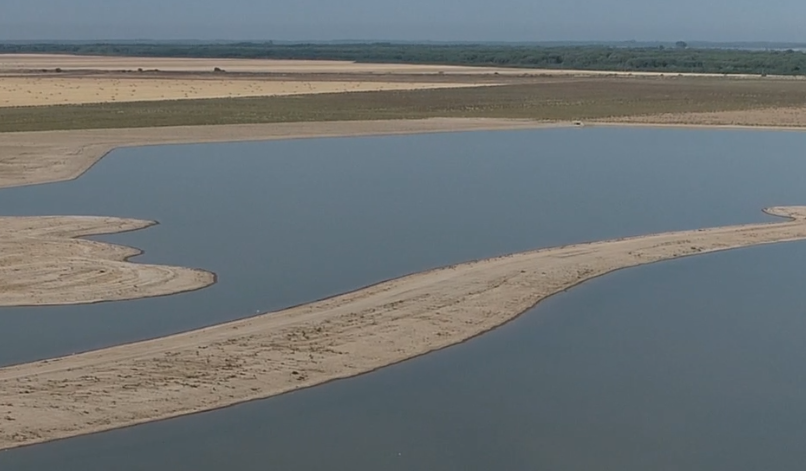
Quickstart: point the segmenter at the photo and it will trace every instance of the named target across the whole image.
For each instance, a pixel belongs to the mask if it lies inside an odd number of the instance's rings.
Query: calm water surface
[[[425,268],[538,247],[659,231],[769,220],[757,210],[768,205],[806,203],[804,134],[610,129],[552,130],[127,149],[115,152],[78,181],[0,191],[0,211],[5,214],[96,214],[158,219],[162,225],[143,231],[100,238],[146,249],[140,261],[202,267],[219,273],[220,283],[207,290],[164,298],[88,306],[0,309],[0,364],[9,364],[176,332],[306,301]],[[0,469],[123,470],[322,469],[792,469],[806,457],[799,447],[806,437],[806,376],[802,372],[806,326],[803,265],[806,244],[794,243],[710,255],[618,272],[551,299],[521,319],[472,342],[362,377],[212,413],[0,453]]]

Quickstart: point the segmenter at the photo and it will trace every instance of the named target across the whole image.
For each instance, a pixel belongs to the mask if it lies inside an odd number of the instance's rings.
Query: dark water
[[[553,130],[132,149],[117,152],[76,182],[0,191],[0,210],[6,214],[108,214],[161,220],[161,227],[102,239],[143,247],[148,252],[139,260],[203,267],[217,272],[222,282],[208,290],[171,297],[92,306],[0,309],[0,362],[6,364],[173,332],[317,298],[410,271],[529,248],[649,232],[767,220],[757,211],[764,206],[806,202],[804,134],[609,129]],[[794,469],[806,456],[799,447],[806,437],[806,379],[802,367],[806,322],[803,266],[806,244],[794,243],[710,255],[623,271],[591,282],[547,302],[515,322],[471,342],[362,377],[212,413],[0,453],[0,469],[126,470],[391,469]]]

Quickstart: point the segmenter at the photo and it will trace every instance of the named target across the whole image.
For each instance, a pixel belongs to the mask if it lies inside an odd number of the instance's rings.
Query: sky
[[[50,39],[153,39],[336,40],[340,39],[477,41],[624,40],[785,41],[806,42],[806,28],[801,27],[806,14],[806,0],[413,0],[0,0],[0,39],[25,40]]]

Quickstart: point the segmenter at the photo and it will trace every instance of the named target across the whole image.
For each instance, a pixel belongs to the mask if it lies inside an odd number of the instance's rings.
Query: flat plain
[[[46,94],[44,99],[24,97],[0,110],[0,188],[76,178],[113,148],[139,145],[491,129],[516,129],[558,125],[766,126],[799,129],[806,124],[806,81],[743,77],[663,76],[659,74],[574,73],[423,66],[316,62],[114,58],[59,56],[0,57],[0,87],[14,87],[29,79],[33,85],[23,95]],[[780,207],[767,210],[790,221],[669,233],[526,252],[414,274],[336,297],[261,316],[135,344],[0,369],[0,450],[217,408],[359,374],[466,340],[512,319],[549,295],[616,269],[714,251],[806,238],[806,210],[802,207]],[[123,261],[135,252],[106,244],[87,244],[71,237],[145,227],[149,221],[47,218],[3,218],[4,227],[31,229],[0,234],[5,256],[0,258],[0,285],[14,285],[21,268],[33,262],[32,283],[18,284],[4,305],[98,301],[92,280],[104,281],[109,263],[124,271],[109,283],[125,282],[120,300],[147,294],[139,291],[138,265]],[[152,271],[155,289],[182,272],[190,282],[173,286],[175,292],[212,283],[206,272],[141,265],[143,272]],[[54,106],[19,106],[53,104],[53,89],[77,86],[86,86],[73,94],[97,93],[97,103],[76,102]],[[261,94],[307,84],[320,92],[276,96],[203,98],[211,90]],[[120,93],[134,82],[142,88],[127,102],[100,88],[102,83]],[[58,291],[78,283],[86,296],[58,300]],[[86,258],[70,256],[70,250],[101,253],[86,271]],[[39,279],[56,276],[60,284],[44,294]],[[38,244],[47,244],[49,264],[37,263]],[[151,96],[171,84],[174,100]],[[64,236],[55,241],[41,236],[56,231]],[[198,88],[198,95],[183,96],[188,86]],[[382,85],[398,89],[361,89]],[[96,288],[109,293],[102,282]]]
[[[664,76],[661,72],[649,72],[587,71],[560,69],[536,69],[478,66],[437,65],[429,64],[360,63],[351,61],[315,60],[238,59],[228,58],[132,57],[98,56],[59,54],[0,54],[0,72],[18,72],[45,71],[59,68],[64,71],[140,71],[185,72],[208,72],[218,68],[228,72],[274,74],[411,74],[488,75],[492,74],[518,76],[529,75],[534,76],[553,75],[576,76]],[[722,75],[692,73],[687,76],[718,77]],[[734,78],[750,78],[758,75],[736,74]]]

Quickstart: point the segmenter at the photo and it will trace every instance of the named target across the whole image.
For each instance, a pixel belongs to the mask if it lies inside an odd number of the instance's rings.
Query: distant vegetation
[[[319,60],[343,60],[363,62],[462,65],[534,68],[679,73],[802,75],[806,73],[806,53],[794,50],[752,50],[693,48],[680,40],[675,45],[650,47],[574,46],[409,44],[379,43],[367,44],[275,44],[270,42],[256,43],[179,44],[159,43],[76,44],[66,43],[42,44],[0,43],[0,53],[51,53],[161,57],[298,59]]]

